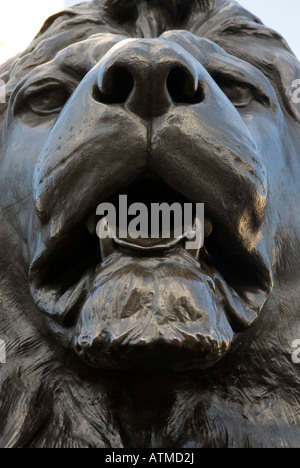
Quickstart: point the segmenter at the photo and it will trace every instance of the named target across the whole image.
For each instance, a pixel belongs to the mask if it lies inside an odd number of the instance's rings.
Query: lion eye
[[[240,108],[246,107],[246,106],[250,105],[251,102],[253,97],[251,90],[249,88],[241,86],[234,85],[230,87],[227,87],[229,86],[222,88],[222,90],[235,107]]]
[[[254,96],[251,86],[247,86],[246,84],[240,83],[236,81],[232,81],[225,79],[215,78],[215,80],[218,85],[223,92],[228,98],[236,108],[243,108],[249,106]]]
[[[31,95],[30,94],[26,97],[24,105],[30,110],[35,113],[42,116],[54,114],[60,112],[69,98],[70,96],[69,92],[65,89],[61,87],[46,88]]]

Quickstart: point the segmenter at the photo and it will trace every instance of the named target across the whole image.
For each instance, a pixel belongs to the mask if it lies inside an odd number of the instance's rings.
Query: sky
[[[39,30],[45,19],[49,16],[73,4],[78,3],[77,1],[67,0],[1,0],[0,13],[0,64],[10,57],[25,49]],[[267,26],[271,27],[282,34],[300,60],[300,30],[299,26],[300,16],[300,0],[240,0],[241,4],[259,17]]]

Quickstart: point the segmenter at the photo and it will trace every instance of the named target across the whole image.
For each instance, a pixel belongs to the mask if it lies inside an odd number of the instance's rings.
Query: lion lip
[[[145,372],[145,370],[157,372],[166,370],[176,372],[184,372],[210,369],[226,355],[230,349],[230,342],[225,340],[221,343],[215,344],[214,353],[210,353],[214,343],[210,343],[210,337],[203,337],[203,345],[198,344],[201,356],[198,360],[194,357],[197,355],[197,345],[188,349],[184,349],[176,339],[167,341],[163,339],[158,339],[157,342],[149,343],[142,341],[134,346],[125,346],[123,350],[121,345],[117,342],[111,344],[111,349],[97,353],[93,343],[80,341],[80,337],[77,337],[74,344],[74,348],[79,357],[91,367],[112,370],[140,371]],[[203,348],[207,347],[206,354]]]
[[[127,251],[119,251],[107,258],[95,275],[89,294],[81,310],[80,316],[75,328],[73,346],[77,354],[92,367],[112,368],[128,370],[139,369],[155,370],[162,368],[177,371],[210,368],[223,357],[230,349],[234,334],[226,317],[221,303],[216,300],[216,291],[213,277],[199,267],[199,263],[181,246],[157,257],[145,256],[136,256]],[[170,287],[170,275],[173,275],[173,286]],[[221,331],[218,332],[218,323]]]

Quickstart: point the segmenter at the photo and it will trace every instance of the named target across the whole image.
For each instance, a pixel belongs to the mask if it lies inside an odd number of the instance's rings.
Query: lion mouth
[[[100,253],[102,261],[119,248],[148,255],[166,252],[172,248],[181,245],[188,249],[193,256],[198,260],[200,250],[204,244],[204,239],[211,234],[213,227],[210,218],[200,219],[195,206],[179,194],[152,176],[147,175],[132,186],[122,197],[127,199],[121,204],[117,196],[111,197],[110,202],[111,206],[115,208],[118,215],[113,226],[107,216],[100,217],[93,213],[86,222],[87,229],[92,236],[98,235],[100,242]],[[146,211],[146,227],[142,228],[133,236],[128,228],[133,216],[127,216],[128,206],[142,206]],[[160,214],[159,207],[167,206],[166,217],[170,214],[166,233],[163,226],[155,230],[151,216],[155,214],[156,221],[161,221],[164,215],[164,208]],[[190,219],[188,224],[183,213],[187,205],[190,209]],[[125,226],[121,226],[119,219],[126,212]],[[179,209],[179,223],[173,207]],[[189,248],[192,241],[194,248]],[[100,232],[105,233],[103,238]],[[137,224],[141,224],[140,219]]]
[[[94,367],[137,369],[168,367],[177,371],[211,367],[228,352],[236,334],[254,322],[270,293],[269,278],[263,258],[246,251],[239,236],[233,237],[231,231],[220,224],[215,213],[205,213],[204,242],[191,252],[185,248],[186,232],[180,237],[176,237],[173,230],[169,239],[120,239],[118,234],[113,238],[99,239],[96,233],[97,219],[94,211],[88,213],[80,223],[70,231],[64,231],[49,244],[32,264],[30,272],[32,295],[37,305],[50,320],[51,326],[65,346],[72,346],[82,359]],[[185,203],[190,201],[155,177],[147,175],[141,178],[125,191],[131,202],[140,201],[149,206],[152,202]],[[118,192],[108,200],[117,204]],[[230,246],[235,246],[233,256]],[[101,223],[108,223],[104,216]]]

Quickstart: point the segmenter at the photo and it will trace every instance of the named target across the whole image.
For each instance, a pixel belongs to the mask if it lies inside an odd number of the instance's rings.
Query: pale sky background
[[[25,49],[39,30],[45,19],[49,16],[73,4],[78,3],[78,1],[66,0],[0,0],[0,63],[5,62],[8,58]],[[255,14],[267,25],[276,30],[284,36],[295,53],[300,59],[300,0],[239,0],[241,4]]]

